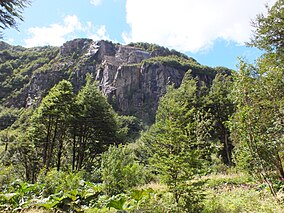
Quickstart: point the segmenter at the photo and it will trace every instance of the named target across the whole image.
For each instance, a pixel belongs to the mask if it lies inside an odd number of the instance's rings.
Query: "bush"
[[[13,183],[17,178],[15,170],[16,169],[12,166],[5,166],[2,164],[0,164],[1,168],[0,173],[0,190],[3,194],[3,192],[6,192],[11,185],[12,181]]]
[[[61,171],[56,171],[58,170],[54,169],[45,174],[45,169],[43,169],[40,174],[38,179],[38,183],[45,185],[43,193],[44,196],[49,196],[49,195],[58,193],[61,191],[70,191],[76,189],[78,189],[83,183],[82,173],[69,173]]]
[[[110,146],[107,152],[102,155],[102,165],[101,163],[103,186],[104,184],[104,190],[107,195],[114,195],[125,192],[131,188],[145,183],[146,177],[145,173],[147,173],[145,167],[139,164],[134,154],[133,150],[132,150],[126,146],[121,146],[117,147],[113,146]]]

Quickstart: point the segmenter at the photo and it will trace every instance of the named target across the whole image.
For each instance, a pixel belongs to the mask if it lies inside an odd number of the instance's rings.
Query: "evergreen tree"
[[[229,119],[229,117],[233,114],[234,110],[234,105],[230,98],[230,94],[232,83],[232,77],[227,75],[221,74],[217,74],[214,79],[212,85],[209,90],[209,92],[205,99],[204,107],[207,112],[211,114],[212,118],[214,121],[214,127],[212,131],[211,130],[212,140],[220,141],[223,147],[221,151],[221,155],[224,163],[227,165],[232,166],[232,154],[233,146],[232,142],[230,138],[230,131],[226,124]]]
[[[58,171],[59,171],[61,167],[61,163],[64,151],[64,148],[68,142],[68,132],[70,125],[73,106],[74,100],[74,95],[72,86],[70,82],[63,80],[56,85],[50,90],[48,94],[42,101],[40,105],[36,110],[32,117],[31,134],[31,138],[34,143],[36,147],[41,153],[41,160],[42,166],[49,170],[50,167],[56,166]]]
[[[201,102],[200,90],[196,88],[197,82],[187,75],[184,80],[180,88],[176,89],[170,86],[166,95],[161,98],[156,118],[156,123],[150,129],[144,140],[150,148],[152,154],[151,161],[157,173],[159,173],[163,182],[168,185],[170,191],[173,193],[176,204],[182,209],[193,212],[198,203],[200,194],[196,186],[195,177],[205,171],[205,166],[210,158],[212,145],[210,142],[210,132],[212,125],[212,120],[209,114],[197,107]]]
[[[92,80],[91,75],[87,79],[86,85],[80,90],[76,98],[76,106],[75,113],[73,117],[73,146],[72,150],[73,154],[72,166],[73,170],[79,170],[83,168],[90,169],[95,158],[99,154],[106,150],[110,144],[117,144],[118,142],[117,132],[118,128],[115,114],[112,108],[106,99],[98,89],[97,83]]]
[[[29,5],[30,1],[28,0],[1,0],[0,5],[0,29],[4,29],[12,27],[13,28],[17,28],[16,21],[18,19],[22,21],[23,20],[22,13],[23,9],[28,5]],[[1,37],[1,33],[0,31],[0,35]]]

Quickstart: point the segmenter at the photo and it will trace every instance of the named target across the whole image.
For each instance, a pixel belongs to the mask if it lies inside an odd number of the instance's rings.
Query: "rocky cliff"
[[[93,41],[89,39],[75,39],[75,40],[67,42],[62,47],[43,47],[26,49],[18,46],[12,46],[0,41],[0,100],[1,104],[9,107],[13,106],[18,108],[36,106],[52,87],[62,79],[71,80],[76,92],[84,85],[87,73],[91,73],[99,83],[100,89],[119,114],[134,115],[140,118],[147,123],[153,123],[159,99],[166,91],[167,84],[174,84],[177,88],[181,83],[186,72],[190,69],[193,76],[203,80],[210,84],[217,72],[231,72],[225,68],[212,68],[201,65],[193,59],[173,50],[146,43],[136,43],[128,45],[123,45],[105,41]]]

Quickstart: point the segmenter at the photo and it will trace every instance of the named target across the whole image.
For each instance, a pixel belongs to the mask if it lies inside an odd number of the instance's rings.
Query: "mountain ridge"
[[[145,123],[150,124],[154,121],[159,98],[166,93],[166,88],[168,84],[173,84],[178,88],[186,72],[190,69],[192,76],[211,84],[217,72],[228,73],[232,72],[227,68],[222,67],[214,68],[200,65],[196,60],[176,51],[153,44],[143,43],[132,43],[128,45],[123,45],[104,40],[98,41],[94,41],[90,39],[75,39],[65,43],[60,47],[54,47],[48,46],[42,47],[26,48],[19,46],[13,46],[3,42],[0,43],[0,103],[6,107],[27,108],[32,106],[36,107],[41,100],[55,84],[64,79],[69,80],[73,85],[76,93],[85,83],[85,78],[88,73],[92,74],[97,81],[100,89],[118,113],[124,115],[133,115],[143,120]]]

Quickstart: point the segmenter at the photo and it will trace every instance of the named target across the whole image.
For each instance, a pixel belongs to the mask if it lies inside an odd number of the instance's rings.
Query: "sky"
[[[32,0],[31,5],[23,11],[24,22],[18,22],[18,30],[10,29],[4,31],[4,41],[10,44],[30,47],[50,45],[55,46],[60,46],[65,42],[77,38],[90,38],[94,40],[110,40],[117,43],[126,44],[133,42],[144,42],[153,43],[176,50],[196,59],[199,63],[213,67],[224,66],[236,70],[239,56],[251,63],[262,53],[258,50],[244,45],[250,40],[253,30],[251,22],[258,14],[266,12],[265,4],[272,6],[277,0]]]

